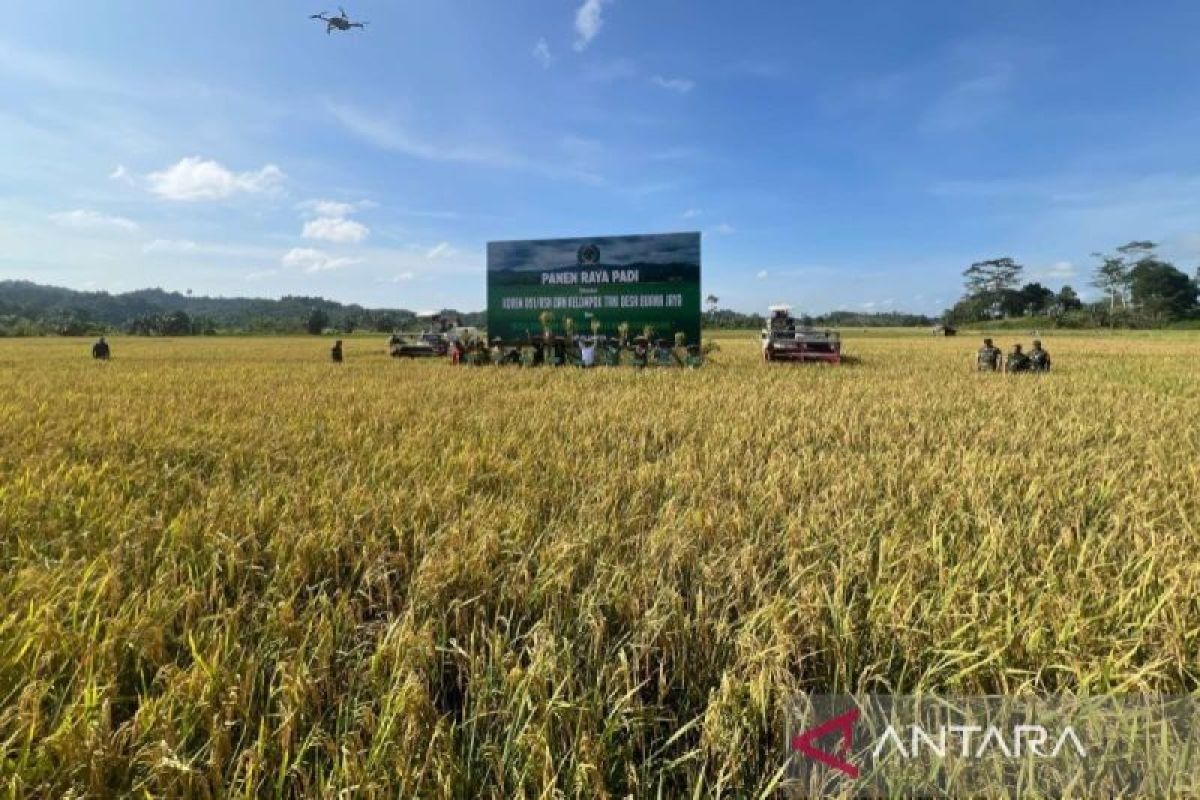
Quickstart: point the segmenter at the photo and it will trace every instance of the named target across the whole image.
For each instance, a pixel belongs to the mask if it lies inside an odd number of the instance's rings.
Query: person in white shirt
[[[581,340],[581,348],[580,352],[581,358],[581,366],[585,368],[593,367],[595,363],[595,354],[596,344],[594,340]]]

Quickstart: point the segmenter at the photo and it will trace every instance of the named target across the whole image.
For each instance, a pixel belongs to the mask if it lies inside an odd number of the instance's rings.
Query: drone
[[[364,29],[370,23],[366,22],[352,22],[343,8],[339,6],[340,16],[329,16],[327,12],[311,15],[309,19],[315,19],[323,21],[327,23],[327,36],[335,29],[341,31],[348,31],[354,28]]]

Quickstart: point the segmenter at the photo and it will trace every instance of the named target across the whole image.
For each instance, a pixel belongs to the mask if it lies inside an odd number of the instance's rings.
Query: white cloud
[[[326,241],[344,244],[355,244],[360,243],[367,238],[370,232],[368,227],[356,221],[335,217],[320,217],[309,221],[304,226],[302,234],[305,239]]]
[[[578,52],[583,52],[599,33],[603,26],[603,7],[612,1],[610,0],[587,0],[577,9],[575,19],[575,26],[577,37],[573,48]]]
[[[997,61],[985,66],[983,70],[969,79],[961,80],[940,96],[925,114],[922,125],[925,130],[936,132],[956,132],[979,125],[998,116],[1005,108],[1008,91],[1013,81],[1015,70],[1013,64],[1003,61]]]
[[[266,270],[251,272],[245,276],[245,280],[250,281],[255,281],[260,280],[277,275],[279,270],[271,269]]]
[[[296,208],[313,217],[331,217],[340,218],[347,217],[358,211],[377,207],[377,204],[369,200],[364,200],[349,202],[321,199],[314,199],[297,204]]]
[[[681,216],[685,219],[690,219],[698,217],[702,215],[703,211],[700,209],[691,208],[684,211]]]
[[[651,78],[651,83],[661,88],[683,94],[690,92],[695,86],[695,82],[689,79],[677,78],[668,79],[660,75],[656,75]]]
[[[392,278],[392,283],[398,283],[411,281],[416,278],[416,274],[414,272],[408,271],[406,272],[400,273]]]
[[[147,183],[151,192],[167,199],[181,201],[217,200],[226,198],[238,193],[263,193],[277,189],[287,176],[276,166],[270,163],[257,171],[235,173],[215,161],[194,157],[187,157],[167,169],[147,175]]]
[[[311,200],[299,204],[297,208],[309,212],[318,217],[345,217],[357,210],[357,204],[337,201],[323,200]]]
[[[108,175],[109,179],[132,185],[135,183],[134,177],[124,165],[119,165]]]
[[[875,309],[878,303],[872,302],[866,302],[861,304],[861,308],[869,311]]]
[[[713,228],[711,232],[722,235],[730,235],[735,232],[735,228],[727,222],[723,222]]]
[[[427,252],[426,258],[431,260],[441,257],[448,257],[456,255],[457,251],[450,247],[449,242],[441,242]]]
[[[766,270],[760,270],[755,277],[760,280],[764,280],[769,277],[769,272]]]
[[[141,228],[136,222],[123,217],[106,215],[95,211],[80,209],[71,211],[53,214],[49,217],[55,224],[66,227],[84,230],[118,230],[129,233],[137,232]]]
[[[1073,277],[1078,273],[1073,263],[1068,261],[1058,261],[1036,274],[1035,277],[1046,279],[1065,279]]]
[[[470,163],[504,167],[520,166],[522,161],[509,154],[486,147],[462,147],[424,141],[412,136],[400,126],[392,122],[373,117],[349,106],[330,104],[329,111],[346,128],[364,140],[382,149],[396,151],[414,157],[432,161]]]
[[[199,247],[196,242],[188,240],[172,240],[156,239],[143,246],[142,251],[147,254],[160,252],[173,253],[192,252],[197,250]]]
[[[533,49],[532,55],[544,69],[549,69],[552,63],[553,59],[548,43],[545,38],[540,38]]]
[[[393,121],[376,117],[349,106],[329,104],[327,109],[347,130],[376,147],[400,153],[415,158],[436,162],[451,162],[506,169],[522,169],[556,179],[570,179],[594,185],[605,182],[601,176],[581,170],[572,165],[548,163],[544,154],[540,153],[535,157],[528,157],[498,148],[491,144],[463,145],[448,144],[440,139],[424,140],[411,134],[403,127]]]
[[[281,260],[282,265],[287,268],[301,270],[308,274],[339,269],[359,263],[358,259],[342,257],[333,257],[323,251],[309,248],[294,248],[284,255]]]

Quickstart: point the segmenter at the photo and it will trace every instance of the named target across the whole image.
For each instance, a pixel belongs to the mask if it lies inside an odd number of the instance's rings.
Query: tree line
[[[318,297],[286,296],[278,300],[255,298],[215,298],[151,289],[119,294],[103,292],[82,292],[23,281],[0,281],[0,336],[70,335],[77,336],[117,333],[152,336],[185,336],[224,333],[269,334],[302,334],[411,331],[420,330],[427,323],[414,312],[403,309],[369,309],[355,304],[344,304]],[[443,313],[460,318],[465,325],[483,326],[483,313],[461,313],[449,309]]]
[[[947,324],[958,325],[1026,317],[1046,317],[1053,324],[1065,327],[1154,327],[1189,319],[1200,319],[1200,267],[1192,277],[1159,256],[1157,243],[1138,239],[1125,244],[1110,252],[1093,254],[1096,262],[1090,284],[1101,291],[1103,300],[1086,304],[1069,284],[1055,292],[1037,282],[1022,282],[1025,268],[1010,257],[998,258],[973,263],[964,271],[965,295],[943,315]]]
[[[798,318],[802,325],[810,325],[816,327],[905,327],[928,326],[934,324],[935,320],[927,315],[898,311],[867,312],[862,311],[837,310],[827,313],[814,315],[802,314]],[[720,307],[720,298],[710,293],[705,300],[704,327],[710,329],[759,330],[766,326],[766,318],[758,313],[747,314]]]

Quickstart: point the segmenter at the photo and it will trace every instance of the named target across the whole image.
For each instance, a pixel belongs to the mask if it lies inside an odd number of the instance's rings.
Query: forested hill
[[[402,309],[368,309],[358,305],[346,305],[319,297],[287,296],[280,299],[203,297],[151,288],[117,295],[104,292],[84,292],[21,281],[0,281],[0,335],[35,335],[46,334],[79,335],[117,331],[148,334],[186,335],[219,332],[290,333],[330,329],[342,332],[365,330],[381,332],[420,328],[422,324],[413,311]],[[484,325],[484,312],[460,313],[449,309],[446,314],[459,317],[464,325]]]

